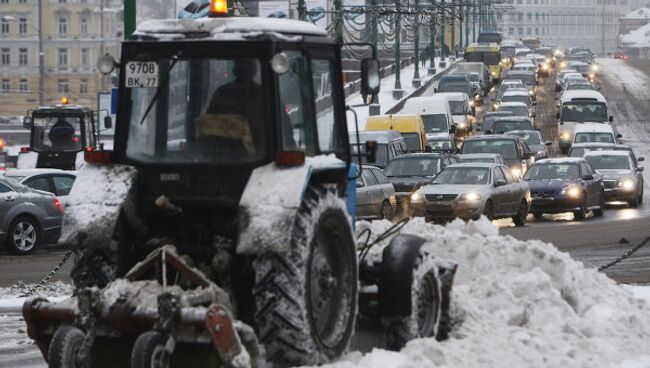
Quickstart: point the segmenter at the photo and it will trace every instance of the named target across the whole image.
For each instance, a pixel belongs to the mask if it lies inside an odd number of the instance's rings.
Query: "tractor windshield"
[[[83,146],[81,127],[82,122],[79,116],[50,115],[52,116],[34,116],[32,136],[32,150],[36,152],[52,151],[59,152],[74,152],[82,150]]]
[[[233,163],[252,162],[262,159],[266,154],[265,122],[274,121],[265,116],[266,93],[261,84],[260,61],[254,58],[192,59],[179,59],[175,57],[148,61],[127,61],[125,65],[125,88],[130,91],[131,107],[126,155],[133,160],[150,163]]]

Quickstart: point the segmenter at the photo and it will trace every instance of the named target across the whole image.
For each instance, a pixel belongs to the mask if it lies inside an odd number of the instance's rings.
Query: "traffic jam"
[[[443,223],[456,219],[475,220],[483,216],[491,220],[509,218],[515,226],[524,226],[529,218],[539,220],[547,215],[572,214],[575,221],[603,216],[609,203],[619,203],[635,209],[643,203],[643,157],[637,157],[622,135],[616,132],[606,99],[600,92],[601,71],[590,49],[578,47],[565,49],[499,38],[498,43],[471,44],[446,75],[442,76],[430,96],[409,98],[399,114],[369,117],[365,130],[359,133],[360,144],[370,140],[377,141],[377,160],[371,170],[364,170],[357,181],[357,215],[363,218],[385,218],[395,220],[407,217],[423,217],[427,221]],[[553,99],[556,110],[542,112],[538,107],[540,98]],[[351,132],[351,145],[357,145],[356,134]],[[553,128],[542,131],[544,124]],[[495,35],[485,34],[484,40]]]

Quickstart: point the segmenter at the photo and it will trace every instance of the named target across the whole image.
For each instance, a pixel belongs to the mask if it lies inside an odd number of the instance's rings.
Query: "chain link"
[[[31,287],[19,297],[28,297],[32,295],[35,291],[43,286],[58,272],[71,256],[74,252],[71,250],[69,250],[60,261],[57,266],[52,269],[40,282]]]
[[[642,242],[631,249],[619,257],[608,263],[599,267],[598,266],[598,271],[601,272],[621,262],[632,255],[636,252],[641,248],[650,242],[650,237],[646,237]]]

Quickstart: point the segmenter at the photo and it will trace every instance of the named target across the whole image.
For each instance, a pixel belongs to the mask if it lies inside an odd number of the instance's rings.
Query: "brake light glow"
[[[20,153],[29,153],[30,151],[29,147],[21,147],[20,149]]]
[[[90,163],[109,164],[113,162],[112,157],[113,151],[101,151],[87,150],[83,152],[85,161]]]
[[[275,162],[278,166],[283,167],[289,167],[302,166],[305,162],[305,153],[301,151],[282,151],[277,153]]]
[[[53,204],[57,207],[62,214],[64,213],[64,210],[62,205],[59,199],[55,197],[53,200]]]

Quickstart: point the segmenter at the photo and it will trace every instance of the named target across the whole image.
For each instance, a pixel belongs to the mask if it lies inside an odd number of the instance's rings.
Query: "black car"
[[[469,138],[464,141],[461,150],[461,154],[467,154],[488,153],[499,154],[503,157],[506,164],[515,176],[520,177],[525,173],[528,166],[528,162],[533,155],[530,149],[522,139],[516,136],[504,135],[483,135]]]
[[[510,131],[521,130],[535,130],[534,125],[531,119],[527,117],[500,117],[495,120],[489,130],[483,131],[487,134],[502,134]]]
[[[384,172],[395,188],[395,194],[397,201],[397,210],[395,215],[402,215],[406,213],[409,207],[411,194],[422,186],[431,183],[435,176],[446,167],[453,164],[460,163],[459,159],[456,155],[440,152],[434,153],[415,153],[407,154],[397,157],[390,161],[384,169]]]
[[[564,158],[560,159],[546,159],[538,161],[530,167],[523,179],[529,183],[532,198],[531,211],[537,220],[544,214],[555,213],[572,212],[575,219],[580,220],[584,219],[588,211],[593,211],[595,216],[602,216],[605,209],[605,197],[602,176],[596,172],[589,162],[581,158]]]

